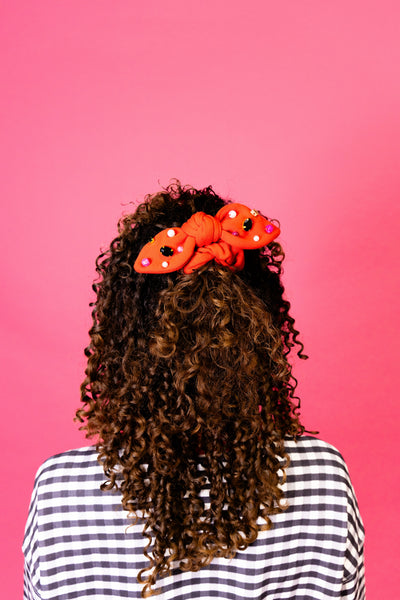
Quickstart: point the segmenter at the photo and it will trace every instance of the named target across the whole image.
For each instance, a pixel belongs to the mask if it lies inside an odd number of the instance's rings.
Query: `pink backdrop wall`
[[[394,311],[398,296],[400,141],[400,86],[399,5],[397,1],[297,0],[283,2],[202,0],[95,1],[9,0],[2,2],[0,22],[1,58],[1,223],[2,429],[2,482],[8,490],[2,497],[2,590],[5,598],[20,598],[22,573],[21,541],[35,472],[43,458],[72,447],[87,444],[72,421],[84,368],[83,350],[90,324],[89,306],[95,257],[116,233],[116,222],[129,203],[159,189],[173,177],[196,186],[213,185],[218,194],[259,207],[282,222],[281,241],[287,253],[285,284],[310,361],[295,363],[305,424],[340,449],[348,463],[367,531],[366,556],[368,597],[388,600],[398,598],[397,453],[396,319]]]

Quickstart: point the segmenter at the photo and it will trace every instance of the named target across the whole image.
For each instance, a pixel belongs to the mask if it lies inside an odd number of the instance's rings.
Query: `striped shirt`
[[[196,572],[182,572],[175,567],[170,575],[158,581],[155,589],[161,589],[159,600],[219,599],[228,600],[325,600],[339,598],[361,600],[365,598],[363,551],[364,529],[346,465],[340,453],[331,445],[310,436],[303,436],[296,442],[287,439],[285,445],[291,461],[287,471],[287,481],[282,487],[290,507],[282,513],[272,516],[273,529],[259,532],[258,539],[244,551],[238,551],[233,559],[215,558],[210,565]],[[148,540],[142,536],[143,523],[128,526],[127,512],[122,509],[120,491],[100,491],[100,485],[105,479],[102,467],[97,461],[96,449],[92,446],[71,450],[48,459],[38,470],[33,491],[23,546],[25,561],[24,598],[31,600],[113,599],[140,598],[143,585],[137,582],[136,574],[149,563],[142,552]],[[202,492],[206,506],[208,492],[206,487]]]

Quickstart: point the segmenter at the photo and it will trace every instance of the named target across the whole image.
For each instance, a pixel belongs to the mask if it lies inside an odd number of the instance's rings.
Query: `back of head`
[[[226,203],[210,188],[196,190],[176,182],[157,194],[148,197],[134,212],[121,219],[118,236],[96,262],[100,280],[93,285],[98,297],[94,306],[86,376],[81,388],[84,405],[77,413],[89,436],[98,435],[98,449],[108,480],[103,488],[119,487],[124,508],[144,520],[144,529],[154,545],[148,575],[138,575],[145,585],[143,595],[150,595],[157,577],[167,574],[174,559],[182,569],[197,570],[217,556],[230,557],[256,540],[261,518],[266,528],[271,526],[270,515],[283,510],[281,488],[286,460],[284,437],[301,435],[304,430],[298,419],[294,395],[296,384],[287,357],[297,343],[299,356],[305,359],[281,281],[282,248],[276,241],[258,250],[245,250],[245,267],[236,273],[212,260],[190,274],[181,270],[170,273],[148,274],[135,272],[133,265],[142,247],[159,232],[169,227],[180,227],[198,210],[214,216]],[[204,503],[201,491],[209,486],[209,504]]]

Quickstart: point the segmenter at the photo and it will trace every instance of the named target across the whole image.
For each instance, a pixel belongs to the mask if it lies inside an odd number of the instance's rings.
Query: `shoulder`
[[[91,445],[68,450],[51,456],[45,460],[42,464],[40,468],[43,469],[51,468],[52,466],[61,464],[65,463],[72,464],[78,464],[83,461],[85,462],[96,462],[97,456],[96,446]]]
[[[329,443],[318,438],[310,436],[302,436],[296,440],[289,438],[285,439],[285,448],[290,457],[291,461],[301,462],[310,464],[313,463],[319,464],[328,463],[334,464],[347,471],[347,467],[344,458],[338,449]]]
[[[40,488],[49,484],[74,482],[81,481],[85,479],[95,479],[104,478],[104,473],[102,468],[97,459],[97,451],[95,446],[89,446],[69,450],[61,453],[56,454],[48,458],[42,463],[37,471],[35,479],[35,487]]]
[[[326,488],[334,489],[336,493],[340,493],[345,496],[352,492],[352,488],[348,469],[345,461],[339,450],[332,445],[320,439],[309,436],[301,436],[297,441],[290,439],[285,439],[285,447],[290,459],[289,465],[287,470],[288,480],[301,481],[311,487],[319,486],[321,489]]]
[[[38,469],[38,473],[44,473],[61,468],[72,468],[81,465],[85,467],[90,466],[97,463],[97,452],[95,446],[87,446],[69,450],[52,456],[51,456],[44,461]]]

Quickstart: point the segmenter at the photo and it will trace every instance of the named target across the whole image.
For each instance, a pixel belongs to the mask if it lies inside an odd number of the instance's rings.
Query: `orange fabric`
[[[166,273],[175,271],[183,268],[185,273],[191,273],[213,259],[234,271],[244,269],[244,249],[253,249],[260,248],[268,244],[279,235],[280,230],[255,210],[238,203],[233,203],[224,206],[214,217],[199,211],[192,215],[189,220],[180,227],[171,227],[160,232],[148,243],[141,250],[134,264],[135,271],[143,273]]]
[[[184,268],[184,273],[190,273],[199,268],[211,260],[215,259],[221,265],[226,266],[232,270],[242,270],[244,266],[244,253],[242,249],[234,248],[221,240],[220,242],[211,244],[198,248]]]
[[[194,213],[187,222],[182,225],[181,229],[188,235],[195,238],[197,247],[202,247],[210,244],[219,241],[222,231],[221,222],[217,218],[202,212]]]

